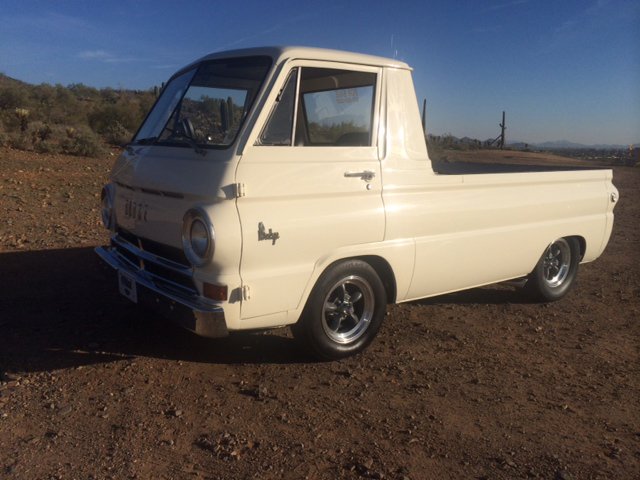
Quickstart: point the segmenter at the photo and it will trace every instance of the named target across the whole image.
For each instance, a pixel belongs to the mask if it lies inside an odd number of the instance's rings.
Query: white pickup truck
[[[338,359],[363,350],[377,334],[389,303],[409,301],[512,279],[527,279],[526,289],[545,302],[562,298],[574,282],[579,264],[592,261],[602,253],[610,237],[617,194],[610,170],[595,170],[449,175],[435,173],[429,158],[409,66],[397,60],[345,52],[295,47],[272,47],[210,54],[175,73],[129,145],[117,160],[102,194],[102,219],[111,234],[111,245],[95,249],[100,257],[117,272],[119,291],[132,301],[154,307],[197,334],[216,338],[233,331],[292,325],[294,333],[319,359]]]

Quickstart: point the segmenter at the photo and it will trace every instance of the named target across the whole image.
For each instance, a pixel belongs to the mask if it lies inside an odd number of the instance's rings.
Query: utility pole
[[[502,123],[498,124],[501,128],[501,132],[500,139],[498,143],[499,148],[502,150],[505,144],[505,132],[506,128],[505,115],[505,111],[503,111],[502,114]]]
[[[426,99],[427,98],[423,99],[422,116],[422,121],[423,135],[426,135]]]
[[[506,140],[505,135],[506,126],[505,115],[505,110],[502,113],[502,121],[499,125],[501,128],[501,133],[495,139],[489,140],[484,144],[487,146],[491,146],[495,144],[499,149],[503,149]]]

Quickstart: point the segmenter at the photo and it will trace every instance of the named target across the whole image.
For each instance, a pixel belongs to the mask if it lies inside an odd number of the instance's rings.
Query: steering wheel
[[[185,117],[180,120],[179,124],[178,129],[184,136],[191,139],[195,139],[195,131],[193,125],[191,121],[188,117]]]

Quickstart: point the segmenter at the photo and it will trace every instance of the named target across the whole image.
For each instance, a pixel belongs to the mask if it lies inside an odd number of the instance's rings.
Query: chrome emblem
[[[272,240],[272,245],[275,245],[276,241],[280,238],[279,232],[273,232],[271,228],[267,232],[263,223],[259,221],[258,230],[258,241]]]
[[[147,222],[148,204],[141,202],[137,202],[130,199],[125,199],[124,213],[125,217],[137,221],[143,222]]]

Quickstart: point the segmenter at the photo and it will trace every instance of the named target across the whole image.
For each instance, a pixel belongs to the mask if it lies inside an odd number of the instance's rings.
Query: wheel
[[[578,241],[572,237],[558,239],[549,245],[538,262],[535,268],[528,278],[525,288],[536,300],[545,301],[555,301],[565,296],[574,282],[577,275],[580,258],[580,249]]]
[[[386,312],[386,292],[382,282],[373,268],[365,262],[358,260],[348,260],[329,267],[320,277],[310,295],[300,320],[292,328],[295,337],[317,358],[323,360],[334,360],[353,355],[361,351],[369,345],[379,330]]]

